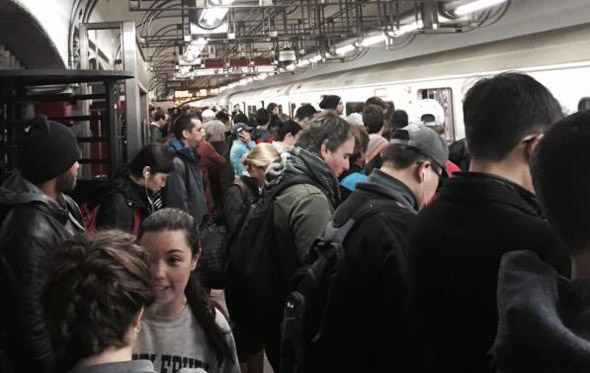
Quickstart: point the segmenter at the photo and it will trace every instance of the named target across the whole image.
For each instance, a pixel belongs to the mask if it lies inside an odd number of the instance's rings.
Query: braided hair
[[[152,304],[154,297],[150,281],[150,270],[147,254],[136,244],[134,236],[120,231],[103,231],[92,234],[83,234],[69,239],[58,248],[54,258],[47,283],[41,298],[55,354],[55,371],[68,371],[82,359],[100,354],[108,347],[122,348],[130,344],[126,336],[132,326],[134,316],[143,308]]]

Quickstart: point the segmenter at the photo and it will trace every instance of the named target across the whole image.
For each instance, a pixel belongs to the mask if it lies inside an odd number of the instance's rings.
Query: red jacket
[[[222,167],[225,166],[226,162],[225,158],[219,154],[209,142],[203,141],[197,148],[196,150],[200,158],[201,164],[201,172],[202,174],[208,213],[211,214],[213,213],[214,204],[210,184],[210,177],[219,177],[219,172]]]

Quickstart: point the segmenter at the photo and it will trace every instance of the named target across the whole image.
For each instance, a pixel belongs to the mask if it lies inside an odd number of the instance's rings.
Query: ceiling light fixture
[[[383,34],[379,34],[371,37],[365,38],[360,44],[361,46],[366,47],[385,41],[387,37]]]
[[[213,8],[207,8],[202,10],[198,22],[198,24],[202,27],[206,29],[213,29],[218,27],[223,21],[229,10],[228,8],[211,7]]]
[[[316,63],[322,60],[322,56],[321,55],[317,55],[313,57],[308,60],[312,63]]]
[[[421,29],[423,26],[423,22],[424,21],[420,20],[419,21],[409,24],[400,27],[400,28],[393,32],[392,36],[394,37],[398,37],[411,32]]]
[[[338,55],[343,55],[352,51],[356,49],[356,48],[354,45],[350,44],[345,46],[344,46],[337,48],[336,47],[335,53]]]
[[[462,5],[458,7],[454,10],[454,14],[458,16],[462,16],[471,13],[493,6],[500,4],[507,0],[478,0],[468,4]]]

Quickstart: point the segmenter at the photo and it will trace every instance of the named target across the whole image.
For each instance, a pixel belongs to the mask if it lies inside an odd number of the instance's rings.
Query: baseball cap
[[[442,172],[446,174],[445,167],[449,153],[447,145],[440,135],[439,135],[433,130],[423,125],[411,124],[396,131],[392,134],[390,145],[402,145],[410,148],[427,157],[433,161],[437,166],[441,168]]]
[[[417,124],[422,124],[430,126],[435,126],[444,124],[445,118],[444,109],[438,101],[434,99],[423,99],[415,102],[410,108],[410,123]]]
[[[253,128],[243,123],[236,123],[233,127],[231,131],[232,133],[232,135],[237,136],[240,132],[245,131],[250,132]]]
[[[201,115],[204,118],[215,118],[215,114],[216,115],[214,111],[210,109],[207,109],[203,111]]]

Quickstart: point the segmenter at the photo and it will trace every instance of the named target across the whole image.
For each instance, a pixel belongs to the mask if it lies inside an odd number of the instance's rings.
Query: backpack
[[[286,373],[304,373],[320,371],[321,366],[318,362],[322,355],[321,350],[323,328],[331,309],[344,308],[346,299],[351,295],[338,291],[339,279],[346,277],[347,271],[346,254],[343,247],[343,243],[349,231],[359,223],[371,216],[377,214],[386,209],[399,206],[398,202],[387,200],[374,200],[360,207],[340,226],[335,226],[334,220],[328,224],[321,238],[316,239],[310,250],[308,264],[297,271],[293,277],[292,284],[292,291],[286,299],[281,327],[281,372]]]
[[[237,324],[252,331],[259,331],[266,330],[271,326],[280,323],[282,311],[281,307],[285,294],[282,284],[283,281],[277,265],[281,259],[277,251],[278,241],[275,235],[273,207],[277,196],[291,186],[299,184],[318,184],[305,175],[295,175],[281,182],[270,189],[263,192],[258,201],[251,205],[234,246],[231,252],[226,274],[226,287],[225,291],[226,301],[232,320]]]
[[[87,204],[83,204],[79,207],[82,213],[84,223],[84,227],[86,232],[96,232],[96,221],[101,204],[97,205],[90,209]],[[140,212],[134,208],[133,211],[133,234],[137,235],[139,230],[141,221],[140,216]]]

